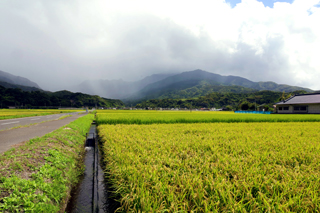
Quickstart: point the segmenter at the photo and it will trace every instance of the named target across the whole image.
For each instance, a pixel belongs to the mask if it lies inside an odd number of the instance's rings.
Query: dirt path
[[[80,117],[81,117],[87,114],[80,114],[60,120],[54,120],[43,123],[38,124],[28,127],[8,130],[2,131],[0,133],[0,154],[8,150],[13,147],[18,145],[35,137],[40,137],[57,129],[65,125],[66,125]]]

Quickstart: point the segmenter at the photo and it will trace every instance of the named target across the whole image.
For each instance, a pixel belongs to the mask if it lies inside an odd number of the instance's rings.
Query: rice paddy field
[[[226,122],[230,123],[237,122],[320,122],[320,115],[302,114],[281,114],[273,114],[269,115],[265,114],[237,114],[233,112],[213,112],[209,111],[205,112],[195,111],[153,111],[149,110],[143,111],[137,111],[139,110],[132,111],[118,110],[120,111],[104,110],[98,110],[96,119],[98,124],[163,124],[186,123],[203,123]]]
[[[277,115],[273,115],[269,122],[259,120],[260,116],[266,117],[271,115],[254,115],[250,118],[253,122],[248,121],[229,122],[239,119],[238,115],[229,113],[191,112],[192,116],[188,117],[187,112],[137,112],[128,113],[107,111],[107,113],[98,112],[97,118],[100,119],[98,129],[104,156],[106,177],[113,189],[113,193],[120,203],[119,212],[320,212],[320,123],[315,120],[308,123],[308,119],[318,119],[318,115],[293,115],[287,116],[288,120],[275,121]],[[149,122],[143,123],[122,124],[126,117],[129,120],[138,119]],[[182,119],[185,113],[185,119],[195,119],[194,123],[175,122],[176,118]],[[115,121],[108,124],[102,124],[102,117],[106,120],[111,117]],[[208,122],[215,117],[219,117],[220,121]],[[286,116],[278,115],[282,120]],[[120,122],[115,122],[118,116]]]
[[[0,109],[0,120],[7,119],[19,118],[24,117],[40,116],[53,114],[66,113],[79,111],[83,111],[81,110],[69,110],[51,109],[10,109]]]

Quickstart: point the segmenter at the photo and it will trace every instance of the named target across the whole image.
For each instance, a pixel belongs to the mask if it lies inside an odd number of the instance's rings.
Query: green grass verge
[[[83,170],[82,164],[80,163],[84,152],[83,146],[85,139],[85,134],[89,129],[94,116],[90,114],[80,118],[73,122],[51,133],[39,138],[35,138],[16,148],[14,148],[0,155],[0,212],[63,212],[72,187],[78,182],[79,176]]]
[[[68,117],[72,117],[72,115],[66,115],[64,116],[63,116],[59,118],[58,119],[58,120],[62,120]]]

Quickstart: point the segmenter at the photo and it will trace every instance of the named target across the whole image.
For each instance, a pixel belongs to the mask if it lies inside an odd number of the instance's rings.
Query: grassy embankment
[[[114,189],[115,196],[119,198],[121,205],[119,212],[320,212],[320,206],[320,142],[320,122],[293,122],[278,123],[271,119],[271,123],[214,123],[174,124],[130,125],[121,124],[111,125],[98,125],[98,131],[103,143],[107,177]],[[306,121],[311,117],[307,115],[296,115],[299,119]],[[148,117],[148,113],[142,112],[139,117],[143,119]],[[199,112],[198,117],[205,118],[208,114]],[[107,115],[115,119],[116,113]],[[128,119],[135,115],[126,113]],[[181,116],[172,112],[171,117]],[[119,118],[124,119],[124,115],[120,113]],[[151,118],[155,113],[150,113]]]
[[[84,111],[82,110],[62,110],[44,109],[30,109],[32,110],[24,109],[0,109],[0,120],[8,119],[21,118],[26,117],[41,116],[55,114],[66,113],[70,113],[80,111]]]
[[[18,147],[12,149],[0,155],[0,212],[63,212],[72,186],[76,184],[83,169],[81,161],[84,151],[83,147],[86,133],[89,129],[95,115],[89,114],[59,129],[40,138],[33,139]]]

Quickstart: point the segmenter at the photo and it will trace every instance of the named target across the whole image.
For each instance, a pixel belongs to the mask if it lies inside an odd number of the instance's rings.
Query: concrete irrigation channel
[[[107,191],[105,186],[104,175],[103,171],[100,164],[101,157],[100,156],[97,136],[96,131],[96,126],[93,122],[87,136],[85,147],[86,153],[84,159],[85,169],[82,180],[74,191],[68,205],[66,211],[74,213],[82,212],[91,213],[106,212],[110,212],[107,196]]]

